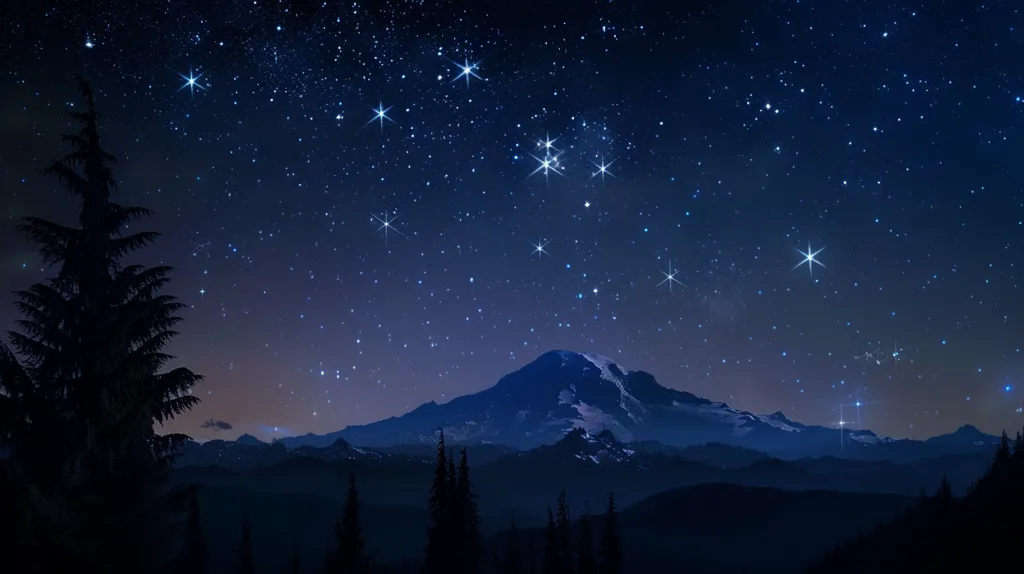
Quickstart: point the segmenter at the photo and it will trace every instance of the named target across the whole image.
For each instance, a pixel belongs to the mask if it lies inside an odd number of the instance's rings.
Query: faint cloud
[[[227,422],[219,420],[210,419],[201,424],[202,428],[207,429],[212,429],[218,431],[224,431],[232,429],[232,425]]]

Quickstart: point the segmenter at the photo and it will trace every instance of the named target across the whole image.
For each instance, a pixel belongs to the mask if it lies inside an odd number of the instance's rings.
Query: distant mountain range
[[[481,511],[492,516],[512,511],[544,508],[553,493],[567,487],[575,501],[599,500],[609,488],[615,489],[624,505],[661,491],[682,486],[716,482],[797,490],[821,489],[848,492],[867,492],[915,495],[923,489],[931,492],[945,473],[957,491],[962,492],[991,462],[991,450],[918,459],[900,465],[890,461],[855,460],[828,457],[781,460],[753,450],[719,443],[679,448],[648,442],[622,443],[607,429],[594,434],[575,428],[558,442],[524,452],[485,443],[466,447],[480,497]],[[280,442],[253,444],[224,441],[188,444],[178,461],[177,480],[219,487],[245,488],[259,491],[308,493],[335,499],[343,495],[342,485],[350,471],[357,473],[364,485],[362,495],[367,504],[394,504],[423,507],[437,451],[424,445],[402,445],[377,449],[355,447],[340,439],[326,448],[304,446],[290,449]]]
[[[479,393],[458,397],[445,404],[427,403],[404,415],[364,425],[351,426],[325,435],[306,434],[277,440],[286,447],[328,447],[340,439],[361,447],[386,447],[416,444],[433,445],[440,427],[453,442],[465,444],[496,444],[526,450],[556,443],[574,429],[582,429],[593,435],[609,430],[620,442],[642,444],[651,443],[680,448],[716,443],[755,450],[778,458],[789,459],[818,456],[901,461],[975,452],[999,441],[968,425],[952,434],[923,441],[890,439],[862,429],[842,429],[802,424],[789,419],[781,412],[761,416],[660,385],[651,374],[641,371],[626,371],[604,356],[566,351],[550,351]]]

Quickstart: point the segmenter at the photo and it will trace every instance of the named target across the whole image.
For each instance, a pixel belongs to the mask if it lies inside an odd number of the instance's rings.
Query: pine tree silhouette
[[[522,558],[519,540],[519,536],[514,515],[510,520],[507,533],[506,546],[504,557],[499,569],[502,574],[524,574],[523,569]]]
[[[557,527],[558,571],[564,574],[572,574],[575,570],[575,565],[573,560],[571,524],[565,489],[563,488],[558,497],[556,523]]]
[[[453,511],[454,517],[453,524],[461,550],[462,563],[459,572],[466,574],[479,574],[482,568],[483,550],[483,540],[480,530],[480,521],[477,510],[476,497],[470,475],[466,449],[462,447],[457,472],[457,477],[453,500]]]
[[[428,530],[427,543],[422,570],[423,574],[450,574],[450,547],[451,543],[450,528],[450,494],[447,455],[443,429],[439,430],[436,460],[433,478],[428,500],[428,506],[430,517],[430,526]]]
[[[344,508],[338,529],[339,542],[336,574],[364,574],[368,568],[368,562],[365,551],[365,542],[359,518],[359,498],[354,472],[350,477]]]
[[[559,534],[555,517],[550,507],[547,508],[547,524],[545,532],[541,572],[544,574],[561,574],[562,562]]]
[[[174,314],[183,307],[175,298],[159,293],[167,282],[171,268],[121,264],[122,257],[150,244],[159,234],[142,231],[124,235],[127,225],[150,214],[145,208],[121,206],[110,199],[117,186],[111,170],[116,159],[102,148],[93,91],[87,82],[78,78],[85,108],[70,115],[83,126],[78,133],[61,136],[75,150],[42,172],[61,181],[80,203],[78,226],[70,227],[35,217],[24,218],[19,227],[37,246],[44,263],[56,268],[56,275],[15,294],[17,307],[25,319],[18,322],[19,332],[8,333],[10,346],[0,344],[0,435],[22,477],[29,481],[34,515],[22,534],[31,544],[46,532],[47,546],[36,559],[50,571],[90,571],[131,574],[158,569],[167,554],[166,522],[173,513],[172,498],[164,497],[161,482],[174,454],[188,438],[180,434],[157,436],[154,427],[196,406],[200,399],[187,393],[201,378],[183,367],[160,373],[170,357],[162,352],[180,319]]]
[[[604,530],[601,542],[598,570],[599,574],[620,574],[622,570],[622,561],[621,540],[618,528],[614,492],[609,492],[607,506],[604,518]]]
[[[255,564],[253,556],[251,537],[251,524],[248,516],[243,518],[241,536],[241,540],[239,546],[239,574],[255,574]]]
[[[198,497],[199,485],[193,485],[188,488],[189,504],[185,537],[185,545],[179,558],[180,572],[190,574],[205,574],[208,569],[209,552],[202,528],[200,509]]]
[[[952,489],[946,474],[943,474],[940,484],[934,496],[934,499],[941,504],[947,504],[953,502],[953,496]]]
[[[589,505],[579,519],[579,527],[577,551],[577,574],[597,574],[597,565],[594,554],[594,546]]]

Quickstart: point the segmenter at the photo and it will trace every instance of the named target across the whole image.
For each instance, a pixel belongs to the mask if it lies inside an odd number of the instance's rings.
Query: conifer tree
[[[556,519],[558,539],[559,565],[559,571],[565,574],[572,574],[576,568],[573,560],[571,524],[565,489],[563,488],[558,498],[557,505],[557,514]]]
[[[167,282],[171,268],[121,264],[122,257],[151,243],[159,234],[142,231],[124,235],[127,225],[149,214],[147,209],[119,205],[110,200],[116,187],[111,167],[116,159],[102,148],[93,91],[87,82],[79,78],[79,88],[85,100],[84,110],[70,114],[83,129],[62,139],[75,149],[43,172],[60,180],[80,203],[78,226],[71,227],[34,217],[24,218],[18,228],[37,244],[43,262],[57,269],[55,276],[15,294],[17,306],[24,318],[9,336],[10,348],[0,344],[0,443],[11,450],[11,460],[32,485],[33,506],[37,509],[27,537],[49,532],[46,554],[39,557],[54,571],[80,570],[130,574],[157,569],[166,557],[166,520],[172,513],[159,487],[173,455],[188,438],[182,435],[157,435],[154,427],[194,407],[200,400],[187,393],[201,378],[182,367],[163,373],[159,372],[171,357],[162,352],[180,318],[175,315],[183,306],[172,297],[159,294]]]
[[[524,574],[523,569],[521,550],[518,538],[518,532],[514,515],[510,520],[507,534],[505,554],[499,570],[502,574]]]
[[[601,542],[598,572],[602,574],[621,574],[622,568],[621,540],[618,530],[614,493],[609,491],[607,506],[604,519],[604,530]]]
[[[239,574],[255,574],[255,564],[253,556],[251,537],[251,524],[248,516],[243,518],[241,536],[241,540],[239,546]]]
[[[337,574],[364,574],[368,564],[365,551],[365,542],[359,518],[359,496],[354,473],[350,474],[349,483],[344,509],[338,528],[339,538],[338,543]]]
[[[589,506],[581,516],[579,520],[579,527],[577,551],[577,574],[597,574],[597,565],[594,554],[594,547],[590,513]]]
[[[208,549],[202,529],[198,492],[199,486],[194,484],[188,489],[189,499],[189,504],[186,529],[185,545],[179,560],[180,570],[183,574],[206,574],[208,566]]]
[[[1000,440],[1000,444],[996,452],[992,465],[994,470],[999,471],[1008,468],[1011,457],[1011,451],[1009,439],[1007,433],[1003,430]]]
[[[935,494],[934,499],[941,504],[947,504],[953,502],[953,497],[952,490],[946,474],[943,474],[940,484]]]
[[[432,484],[429,492],[428,505],[430,517],[430,525],[428,531],[423,568],[423,574],[450,574],[450,500],[448,463],[443,429],[439,429],[436,460]]]
[[[541,569],[543,574],[562,574],[561,570],[562,564],[560,542],[556,520],[551,508],[547,508],[547,525],[545,531],[545,537],[543,550],[542,567]]]
[[[482,568],[483,550],[483,540],[480,530],[480,521],[477,510],[476,497],[471,480],[466,448],[462,448],[457,473],[457,477],[453,500],[453,525],[461,551],[462,562],[460,572],[467,574],[479,574]]]

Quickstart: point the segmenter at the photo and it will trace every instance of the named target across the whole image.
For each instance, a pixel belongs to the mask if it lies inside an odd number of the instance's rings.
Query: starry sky
[[[172,353],[207,379],[195,390],[204,403],[171,427],[199,438],[320,433],[403,413],[421,404],[479,391],[551,348],[596,352],[655,375],[662,384],[765,415],[778,410],[804,423],[857,426],[895,437],[925,437],[971,422],[990,433],[1024,424],[1024,302],[1024,192],[1024,56],[1020,7],[1013,2],[607,1],[315,0],[97,0],[86,5],[52,1],[4,3],[0,16],[0,289],[7,293],[47,276],[31,249],[12,228],[18,217],[38,213],[70,223],[74,207],[40,170],[63,153],[57,134],[72,129],[65,114],[80,103],[71,74],[86,74],[96,89],[106,147],[120,158],[118,200],[156,210],[148,225],[164,234],[157,245],[137,255],[139,262],[176,266],[170,291],[189,305]],[[3,305],[0,323],[11,326],[15,311]]]

